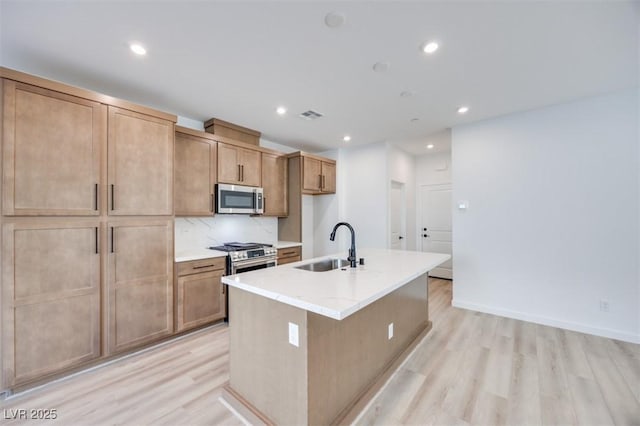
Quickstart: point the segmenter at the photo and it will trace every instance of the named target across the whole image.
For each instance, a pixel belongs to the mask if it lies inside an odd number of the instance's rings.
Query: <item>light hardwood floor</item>
[[[358,424],[467,425],[571,425],[640,425],[640,346],[622,342],[451,307],[451,282],[432,278],[430,282],[430,313],[434,328],[360,418]],[[164,425],[234,425],[241,424],[218,400],[223,385],[228,379],[228,334],[225,326],[217,326],[190,335],[182,339],[91,371],[0,402],[2,424],[19,424],[24,422],[7,420],[16,409],[57,409],[56,423],[67,425],[145,424]]]

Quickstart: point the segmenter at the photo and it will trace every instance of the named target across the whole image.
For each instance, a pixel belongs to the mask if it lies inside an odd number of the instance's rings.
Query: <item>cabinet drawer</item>
[[[280,265],[284,265],[290,263],[297,262],[301,260],[301,257],[299,256],[295,256],[291,257],[279,258],[277,262],[279,266]]]
[[[277,260],[279,265],[295,262],[301,260],[301,247],[292,247],[288,248],[278,249],[277,254]]]
[[[224,270],[226,266],[226,257],[218,257],[214,258],[202,259],[193,261],[181,262],[176,263],[177,273],[178,276],[183,276],[197,273],[213,271],[218,270]]]

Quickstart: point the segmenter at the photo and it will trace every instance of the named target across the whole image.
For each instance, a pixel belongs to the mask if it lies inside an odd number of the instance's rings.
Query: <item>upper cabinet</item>
[[[3,80],[3,214],[8,215],[35,215],[98,216],[100,206],[101,158],[106,139],[107,110],[105,106],[97,102],[9,80]]]
[[[282,217],[288,215],[288,190],[287,186],[288,176],[288,158],[285,156],[262,152],[262,183],[264,191],[264,216],[277,216]]]
[[[216,177],[217,144],[212,135],[181,127],[176,127],[175,142],[175,195],[174,204],[176,216],[211,216],[214,212],[214,196]]]
[[[109,215],[173,215],[173,163],[174,123],[164,119],[119,108],[109,106],[108,147],[108,171]]]
[[[110,215],[173,215],[173,177],[174,123],[175,117],[101,95],[3,69],[3,74],[15,75],[26,81],[2,80],[3,142],[2,146],[3,170],[2,180],[3,212],[4,216],[97,216],[106,211]],[[107,101],[123,107],[105,105]]]
[[[314,195],[336,192],[336,165],[335,160],[311,155],[303,153],[296,153],[296,156],[300,157],[302,161],[301,175],[302,185],[302,193]]]
[[[261,155],[260,151],[232,144],[224,143],[218,143],[218,183],[238,184],[249,186],[261,186]]]

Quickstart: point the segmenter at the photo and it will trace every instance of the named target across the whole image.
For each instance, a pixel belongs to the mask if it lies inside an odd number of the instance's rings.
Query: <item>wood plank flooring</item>
[[[358,424],[388,425],[640,425],[640,346],[627,343],[451,307],[451,281],[430,279],[430,313],[434,328],[385,388],[359,418]],[[69,425],[141,425],[242,425],[218,400],[223,385],[228,379],[228,334],[226,326],[216,326],[111,364],[0,402],[0,418],[3,425],[23,424],[35,422],[10,419],[17,409],[57,409],[57,419],[50,423]]]

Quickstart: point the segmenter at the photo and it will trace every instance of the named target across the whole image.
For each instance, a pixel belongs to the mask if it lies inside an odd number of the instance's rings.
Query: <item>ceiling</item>
[[[638,27],[640,11],[639,2],[532,2],[524,1],[416,2],[324,2],[102,1],[0,1],[0,56],[3,66],[94,90],[199,121],[215,117],[261,131],[265,139],[311,151],[385,141],[401,145],[406,151],[423,155],[428,139],[440,145],[447,143],[448,128],[465,123],[618,90],[638,86]],[[341,27],[331,28],[324,24],[328,12],[338,12],[347,19]],[[138,41],[147,48],[147,55],[139,58],[129,50],[129,42]],[[435,39],[441,48],[429,56],[421,51],[422,43]],[[322,118],[310,122],[297,116],[309,109],[325,114]],[[373,65],[378,62],[389,63],[387,72],[374,72]],[[282,104],[289,112],[279,117],[274,110]],[[455,112],[463,104],[471,109],[465,116]],[[346,133],[353,138],[347,144],[341,140]]]

